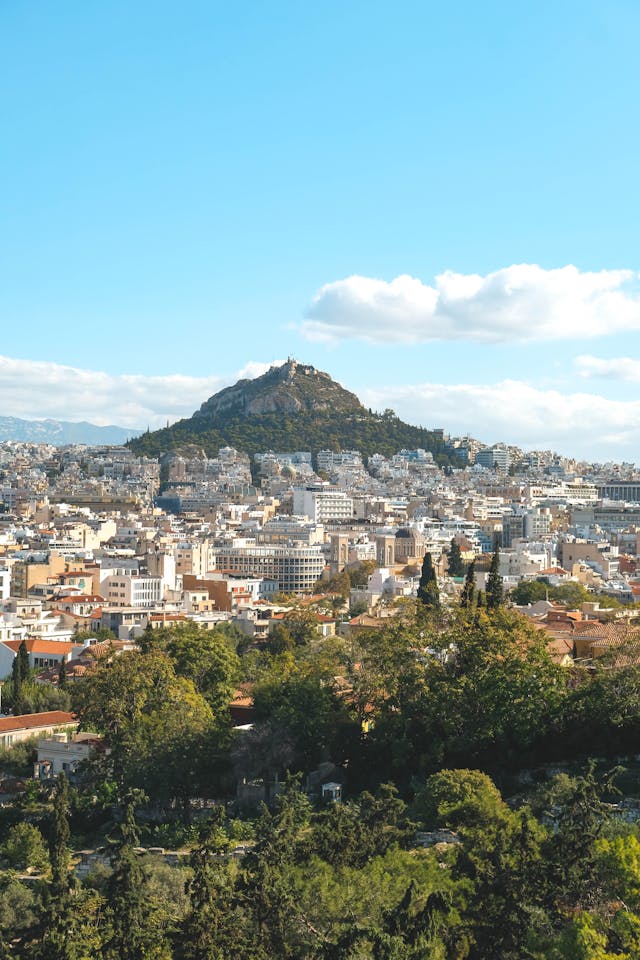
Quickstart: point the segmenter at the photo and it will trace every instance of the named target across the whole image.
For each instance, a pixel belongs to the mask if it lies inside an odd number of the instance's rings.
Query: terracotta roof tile
[[[0,733],[4,733],[23,730],[36,729],[43,727],[52,727],[76,723],[78,721],[72,713],[63,711],[50,711],[41,713],[0,718]]]
[[[67,641],[55,640],[49,640],[38,638],[28,637],[25,641],[26,648],[29,653],[48,653],[63,654],[70,653],[74,648],[81,645]],[[2,643],[11,649],[16,653],[21,645],[22,640],[6,640]]]

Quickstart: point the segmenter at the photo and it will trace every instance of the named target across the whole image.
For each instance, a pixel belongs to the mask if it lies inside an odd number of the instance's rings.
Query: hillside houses
[[[279,603],[310,595],[322,580],[369,565],[363,578],[355,579],[348,600],[353,611],[376,617],[402,598],[415,596],[422,557],[431,552],[445,602],[456,602],[462,579],[449,576],[447,553],[456,541],[465,567],[474,560],[477,588],[483,588],[494,543],[500,542],[499,571],[507,590],[520,583],[539,582],[543,595],[565,584],[582,585],[603,608],[629,610],[640,595],[640,504],[606,501],[606,491],[635,490],[632,466],[579,464],[540,450],[534,457],[510,447],[508,475],[497,461],[488,469],[470,443],[442,436],[444,445],[468,453],[468,464],[443,470],[425,450],[401,450],[391,457],[325,450],[315,461],[308,451],[263,452],[251,463],[246,455],[225,446],[213,457],[170,454],[159,460],[138,456],[126,448],[42,447],[36,444],[0,444],[0,495],[5,512],[0,515],[0,637],[7,666],[15,643],[28,639],[34,662],[75,659],[74,638],[109,629],[122,641],[135,641],[147,627],[190,620],[209,628],[230,620],[248,635],[261,638]],[[594,636],[583,656],[598,656],[607,638]],[[338,615],[348,619],[348,602]]]

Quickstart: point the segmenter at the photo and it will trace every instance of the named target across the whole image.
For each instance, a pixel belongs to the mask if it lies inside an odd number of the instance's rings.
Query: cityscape
[[[0,960],[640,960],[640,335],[638,58],[640,6],[630,0],[525,4],[367,0],[228,4],[218,0],[33,3],[0,3],[0,323]]]

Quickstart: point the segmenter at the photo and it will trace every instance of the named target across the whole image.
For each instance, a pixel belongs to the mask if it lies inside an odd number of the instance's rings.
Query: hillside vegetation
[[[433,453],[439,463],[454,462],[439,437],[433,431],[404,423],[391,410],[378,414],[366,409],[354,395],[332,380],[330,376],[311,367],[289,362],[253,380],[243,380],[213,396],[192,416],[163,429],[143,434],[128,444],[137,453],[153,456],[195,445],[211,457],[223,446],[231,446],[250,455],[265,450],[310,450],[314,455],[321,449],[356,449],[365,457],[378,453],[388,457],[403,448],[422,448]]]

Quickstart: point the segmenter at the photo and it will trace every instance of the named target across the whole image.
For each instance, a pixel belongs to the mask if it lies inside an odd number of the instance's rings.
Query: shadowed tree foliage
[[[455,538],[452,538],[447,556],[448,574],[453,577],[460,577],[464,575],[465,571],[464,563],[462,559],[460,547]]]
[[[136,850],[140,843],[139,833],[135,819],[134,807],[135,799],[132,793],[126,800],[113,860],[113,872],[108,883],[108,902],[103,950],[103,960],[169,960],[171,955],[167,943],[150,906],[147,892],[148,874]]]
[[[486,585],[486,607],[490,610],[494,610],[500,607],[503,603],[503,580],[499,573],[499,544],[496,542],[492,558]]]
[[[473,607],[476,599],[475,578],[475,561],[472,561],[467,569],[465,580],[461,594],[460,605],[463,609]]]
[[[190,900],[190,909],[183,922],[177,939],[175,956],[177,960],[226,960],[239,941],[238,930],[239,919],[234,910],[234,885],[228,862],[223,858],[229,844],[224,827],[224,808],[217,806],[202,841],[191,853],[191,864],[193,874],[186,887]]]
[[[418,601],[420,605],[427,609],[434,609],[439,607],[440,603],[440,596],[435,569],[433,565],[431,553],[426,552],[423,560],[417,595]]]

